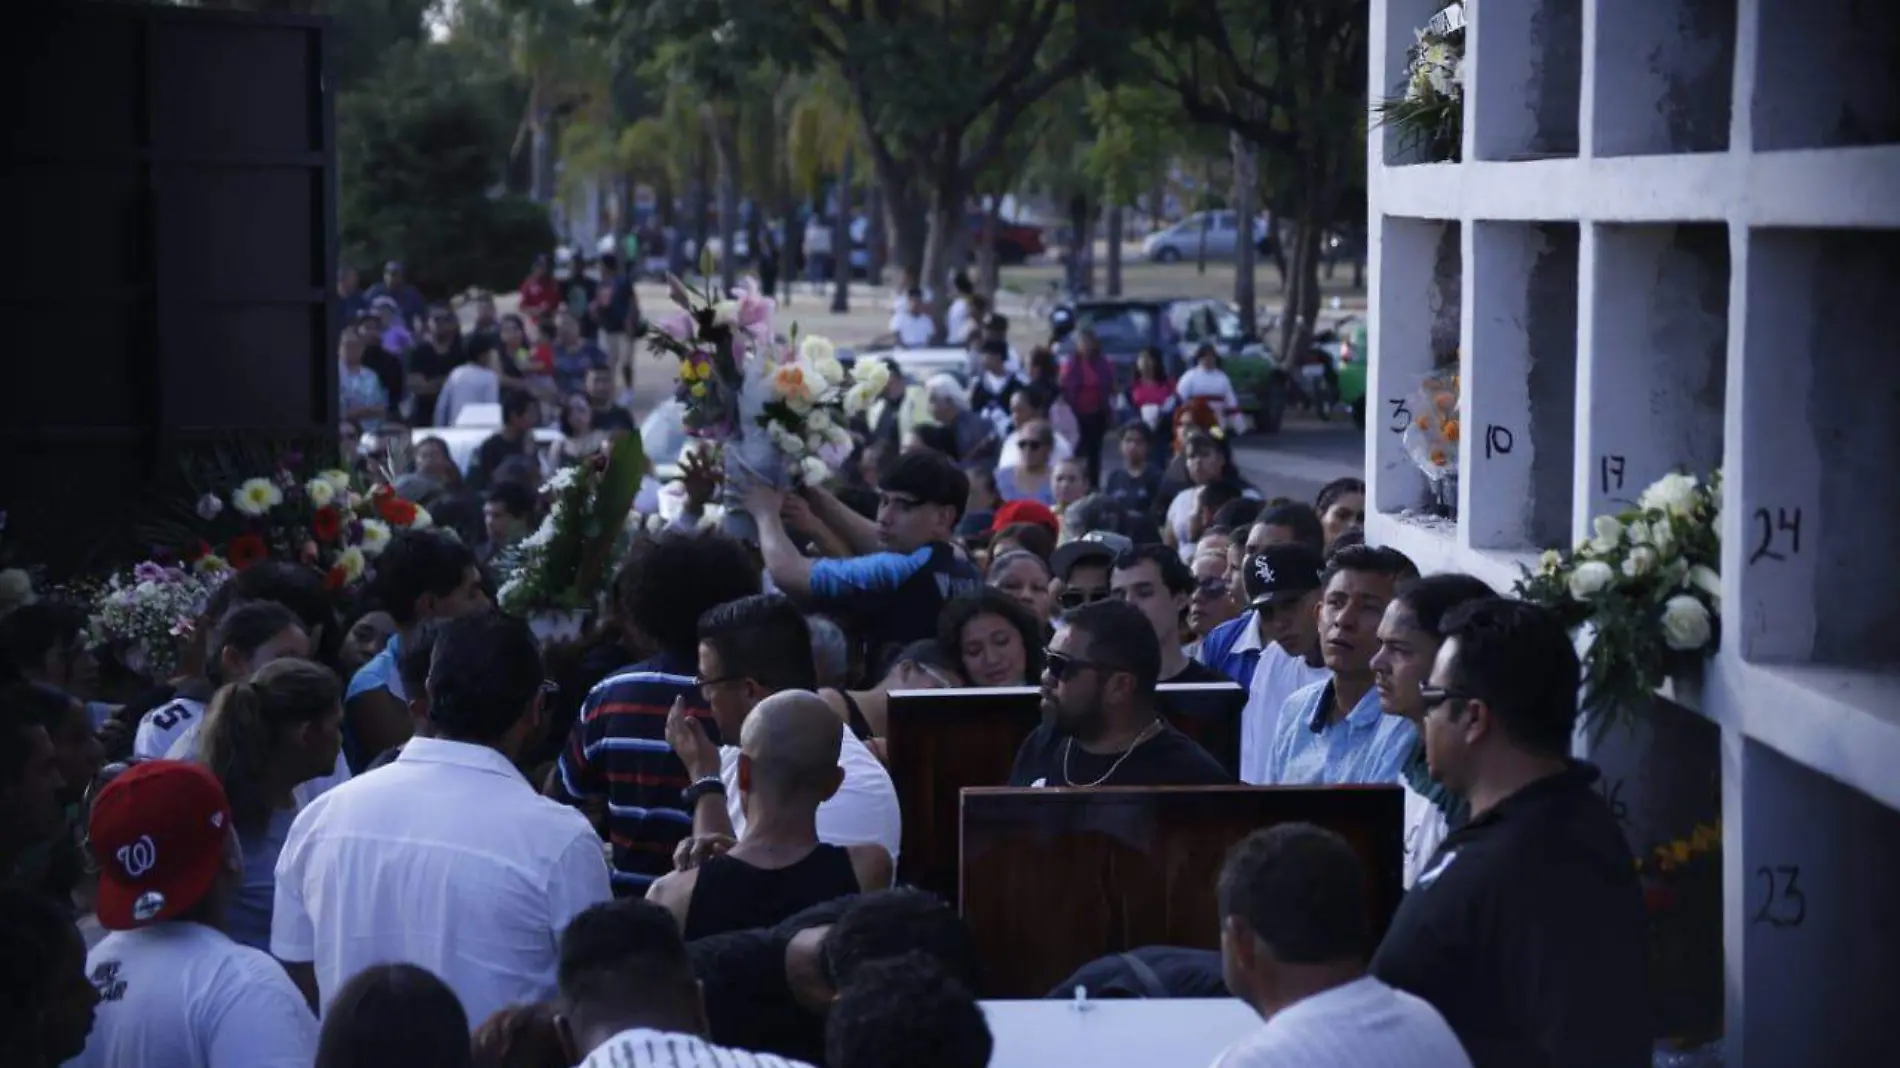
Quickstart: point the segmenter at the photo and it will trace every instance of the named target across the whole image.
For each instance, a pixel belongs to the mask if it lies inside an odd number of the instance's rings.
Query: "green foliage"
[[[441,293],[471,286],[512,287],[534,253],[551,247],[554,238],[543,212],[494,195],[513,130],[506,115],[495,112],[483,81],[454,62],[452,55],[434,46],[398,46],[387,55],[381,72],[338,99],[339,225],[346,262],[365,265],[393,258],[405,262],[411,279],[427,292]]]

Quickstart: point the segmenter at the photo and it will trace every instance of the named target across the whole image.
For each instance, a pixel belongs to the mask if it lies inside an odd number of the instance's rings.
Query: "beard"
[[[1087,733],[1101,718],[1100,708],[1086,706],[1078,707],[1060,702],[1052,695],[1045,692],[1041,702],[1042,721],[1058,736],[1077,736]]]

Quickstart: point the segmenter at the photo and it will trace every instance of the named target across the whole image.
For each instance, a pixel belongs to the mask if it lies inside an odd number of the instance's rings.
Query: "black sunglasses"
[[[1203,578],[1197,584],[1197,593],[1205,596],[1216,597],[1226,595],[1231,589],[1230,583],[1226,579],[1216,578]]]
[[[1450,700],[1469,700],[1471,695],[1449,688],[1429,686],[1420,686],[1419,691],[1425,709],[1430,710]]]
[[[1090,604],[1108,599],[1111,595],[1109,590],[1101,589],[1065,589],[1058,599],[1058,603],[1065,609],[1075,609]]]
[[[1114,666],[1073,657],[1067,654],[1045,649],[1045,672],[1059,682],[1069,680],[1084,671],[1092,670],[1108,673],[1125,670]]]

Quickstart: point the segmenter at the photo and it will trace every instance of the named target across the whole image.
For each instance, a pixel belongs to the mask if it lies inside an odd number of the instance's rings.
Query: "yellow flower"
[[[222,574],[230,570],[228,562],[218,555],[208,553],[194,562],[192,566],[194,573],[201,575],[215,575]]]
[[[1687,863],[1691,858],[1691,850],[1689,844],[1683,841],[1672,842],[1669,848],[1672,858],[1677,865]]]
[[[690,388],[690,394],[696,398],[704,398],[708,392],[707,386],[703,383],[695,383]]]

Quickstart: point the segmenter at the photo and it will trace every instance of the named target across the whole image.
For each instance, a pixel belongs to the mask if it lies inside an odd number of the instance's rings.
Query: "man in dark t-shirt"
[[[410,419],[413,426],[432,426],[437,397],[450,372],[469,360],[469,353],[461,332],[459,320],[451,307],[439,304],[430,309],[427,336],[418,343],[410,355],[408,381],[414,397]]]
[[[1020,747],[1007,784],[1016,787],[1069,787],[1191,785],[1232,785],[1235,781],[1216,759],[1162,719],[1155,693],[1160,661],[1160,646],[1144,613],[1126,602],[1111,600],[1086,605],[1065,616],[1067,626],[1053,639],[1047,657],[1042,690],[1043,722]]]
[[[823,489],[809,488],[801,491],[815,516],[861,555],[840,559],[810,559],[801,554],[780,519],[785,493],[758,485],[747,494],[747,510],[758,524],[760,549],[776,587],[804,601],[815,611],[848,617],[878,643],[871,664],[882,664],[882,651],[935,635],[938,616],[951,598],[982,586],[979,572],[952,544],[952,533],[968,500],[968,477],[951,460],[931,450],[902,454],[880,477],[877,521],[866,520]]]

